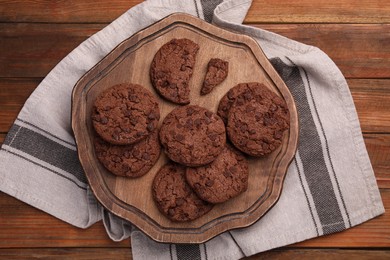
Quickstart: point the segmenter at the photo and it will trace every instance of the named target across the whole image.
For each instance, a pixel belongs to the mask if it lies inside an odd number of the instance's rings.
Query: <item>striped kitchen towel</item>
[[[235,259],[307,239],[348,229],[383,213],[384,209],[363,139],[353,101],[346,82],[340,71],[327,55],[318,49],[260,29],[245,26],[241,24],[251,4],[250,0],[148,0],[129,10],[109,25],[82,43],[61,61],[47,76],[28,99],[10,130],[0,150],[0,190],[71,224],[78,227],[86,228],[102,219],[110,237],[117,241],[131,237],[132,250],[134,259]],[[290,90],[296,102],[300,123],[300,133],[298,151],[288,170],[280,200],[266,215],[250,227],[225,232],[205,243],[193,245],[156,243],[129,223],[114,216],[102,208],[92,194],[79,162],[70,122],[71,96],[72,88],[81,76],[91,68],[118,44],[139,30],[174,12],[185,12],[227,29],[249,35],[256,39]]]

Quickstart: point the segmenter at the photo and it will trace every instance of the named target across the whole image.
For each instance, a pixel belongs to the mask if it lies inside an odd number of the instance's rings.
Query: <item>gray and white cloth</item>
[[[235,259],[307,239],[348,229],[383,213],[384,209],[371,164],[364,144],[358,119],[352,98],[344,77],[329,57],[316,47],[305,45],[270,32],[241,24],[251,4],[251,0],[148,0],[132,8],[106,27],[82,43],[61,61],[44,79],[26,102],[10,130],[0,150],[0,190],[77,227],[85,228],[102,219],[108,234],[113,240],[118,241],[131,237],[132,250],[134,259]],[[71,127],[71,92],[78,79],[121,42],[139,30],[174,12],[185,12],[227,29],[252,36],[259,44],[289,88],[296,102],[300,122],[300,131],[298,151],[288,170],[280,200],[266,215],[250,227],[225,232],[205,243],[193,245],[181,244],[165,244],[155,242],[129,223],[109,213],[94,198],[79,162]]]

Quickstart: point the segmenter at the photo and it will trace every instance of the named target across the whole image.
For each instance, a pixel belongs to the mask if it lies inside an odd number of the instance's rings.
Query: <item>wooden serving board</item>
[[[72,98],[72,125],[79,153],[79,158],[91,187],[98,200],[111,212],[129,221],[156,241],[179,243],[198,243],[203,242],[227,230],[251,225],[264,215],[276,202],[280,195],[287,168],[296,151],[298,136],[298,120],[296,108],[291,94],[263,53],[256,41],[247,36],[227,31],[185,14],[173,14],[134,35],[120,44],[94,67],[83,76],[75,86]],[[117,177],[108,172],[98,161],[94,152],[93,142],[94,132],[90,116],[95,98],[104,90],[116,84],[127,82],[140,84],[151,91],[159,100],[161,116],[160,123],[171,110],[177,106],[161,98],[152,87],[149,75],[149,68],[154,55],[161,46],[173,38],[188,38],[200,46],[190,84],[191,88],[191,104],[199,105],[216,112],[220,99],[231,87],[243,82],[261,82],[286,100],[290,113],[290,130],[285,133],[281,147],[266,157],[259,159],[253,158],[249,159],[249,186],[247,191],[235,198],[214,207],[209,213],[194,221],[183,223],[172,222],[159,212],[152,199],[151,187],[152,181],[159,168],[167,162],[167,157],[162,153],[157,163],[146,175],[137,179]],[[200,96],[200,91],[209,58],[220,58],[229,62],[229,74],[226,80],[208,95]]]

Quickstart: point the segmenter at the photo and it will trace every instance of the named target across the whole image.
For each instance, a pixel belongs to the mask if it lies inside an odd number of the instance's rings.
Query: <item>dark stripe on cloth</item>
[[[319,115],[315,101],[312,92],[311,85],[307,72],[303,69],[305,76],[306,77],[309,89],[310,97],[313,103],[315,112],[319,122],[321,130],[321,132],[323,135],[325,141],[326,153],[330,162],[331,170],[335,180],[337,189],[340,195],[342,205],[346,213],[347,218],[349,226],[350,227],[352,226],[351,223],[350,219],[349,214],[346,207],[343,195],[342,194],[337,176],[335,172],[332,160],[329,149],[328,140],[321,121]]]
[[[29,122],[22,120],[18,118],[17,117],[17,121],[19,121],[26,124],[51,136],[54,138],[59,140],[74,147],[75,147],[77,146],[73,143],[67,141],[61,138],[60,138],[54,134],[43,129]]]
[[[173,260],[173,255],[172,248],[172,244],[169,244],[169,245],[170,259]]]
[[[79,161],[77,151],[72,150],[42,135],[27,128],[14,124],[11,128],[4,142],[4,144],[28,154],[31,156],[63,170],[75,176],[80,182],[87,183],[85,175]]]
[[[205,260],[208,260],[207,246],[206,243],[203,243],[205,255]]]
[[[228,231],[228,233],[231,237],[233,241],[237,246],[242,254],[242,255],[246,256],[246,255],[243,250],[242,248],[234,237],[230,231]]]
[[[197,17],[200,18],[199,12],[196,0],[193,0],[194,5],[196,10]]]
[[[195,244],[176,244],[176,248],[177,258],[179,260],[186,260],[190,259],[193,260],[201,260],[201,254],[200,250],[199,245]]]
[[[311,216],[312,220],[316,230],[316,235],[319,236],[319,234],[318,227],[313,214],[313,210],[310,204],[310,202],[306,191],[304,187],[302,178],[301,174],[296,158],[294,158],[294,162],[297,169],[298,175],[302,189],[303,189],[306,200]]]
[[[214,9],[216,8],[216,6],[220,4],[223,0],[201,0],[201,3],[203,11],[205,21],[210,22],[212,21]]]
[[[17,154],[4,148],[1,149],[7,152],[31,163],[43,168],[47,170],[52,172],[58,176],[59,176],[71,182],[81,189],[86,190],[87,190],[87,188],[79,185],[77,182],[66,176],[43,165],[42,165],[35,161],[31,160],[30,159],[23,156],[19,154]]]
[[[304,172],[308,186],[314,201],[315,207],[321,223],[324,234],[333,233],[345,229],[345,225],[343,219],[336,197],[327,167],[325,161],[320,139],[307,98],[303,81],[300,75],[299,68],[295,66],[289,66],[283,63],[280,59],[277,58],[270,61],[288,86],[295,100],[300,122],[300,132],[298,148],[300,155]]]

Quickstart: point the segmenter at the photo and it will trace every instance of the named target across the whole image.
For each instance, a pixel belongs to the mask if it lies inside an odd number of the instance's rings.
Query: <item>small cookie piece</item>
[[[117,145],[111,144],[96,136],[94,143],[95,147],[95,153],[98,159],[109,171],[115,175],[134,178],[142,176],[148,172],[152,168],[159,158],[161,147],[158,138],[158,131],[156,131],[146,138],[134,144],[128,145]]]
[[[202,216],[212,209],[213,205],[200,199],[185,181],[185,167],[175,163],[171,162],[163,166],[156,175],[153,181],[152,188],[152,192],[153,198],[160,212],[173,221],[182,222],[193,220]]]
[[[227,132],[230,139],[234,146],[245,153],[252,156],[262,156],[270,153],[276,149],[282,143],[283,132],[289,128],[289,112],[286,104],[284,100],[266,88],[259,85],[256,90],[253,87],[244,91],[235,99],[235,101],[229,110],[227,128]]]
[[[160,129],[160,140],[165,152],[170,159],[181,164],[188,166],[199,166],[207,164],[211,162],[218,156],[225,146],[226,140],[226,131],[223,123],[219,116],[204,108],[193,105],[188,105],[183,107],[177,107],[168,114],[164,120]]]
[[[207,70],[201,91],[201,95],[205,95],[211,92],[214,88],[225,80],[228,74],[228,67],[229,63],[228,62],[218,58],[211,58],[207,66]]]
[[[123,83],[114,86],[104,91],[96,98],[92,114],[92,121],[95,129],[99,136],[109,143],[120,145],[133,144],[145,138],[157,129],[157,125],[160,117],[159,105],[152,93],[140,85],[127,83]]]
[[[247,83],[240,83],[235,86],[228,91],[221,99],[218,108],[217,113],[221,118],[227,125],[228,118],[228,114],[231,107],[239,95],[245,92],[247,96],[248,95],[254,96],[258,96],[258,99],[271,99],[278,95],[276,95],[270,91],[267,87],[260,83],[255,82],[251,82]]]
[[[197,53],[199,49],[199,45],[188,39],[182,38],[184,39],[173,39],[161,47],[155,55],[150,68],[150,77],[153,86],[159,94],[168,100],[178,104],[186,104],[190,103],[189,95],[190,91],[189,81],[192,76]]]
[[[226,146],[219,156],[211,163],[205,166],[193,168],[188,167],[186,170],[186,179],[188,183],[194,190],[201,199],[211,203],[221,203],[237,196],[247,190],[248,184],[248,177],[249,175],[248,164],[245,157],[237,150],[230,146]]]

